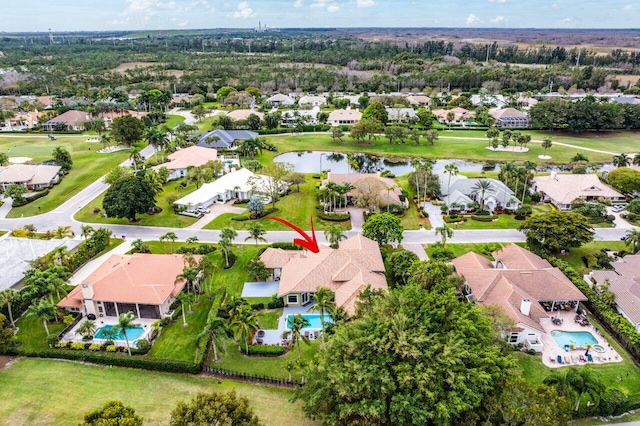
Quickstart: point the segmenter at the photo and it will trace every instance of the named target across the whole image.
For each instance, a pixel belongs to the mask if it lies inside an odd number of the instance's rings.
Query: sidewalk
[[[0,218],[6,218],[7,213],[8,214],[12,207],[12,199],[8,197],[2,198],[3,204],[0,208]]]

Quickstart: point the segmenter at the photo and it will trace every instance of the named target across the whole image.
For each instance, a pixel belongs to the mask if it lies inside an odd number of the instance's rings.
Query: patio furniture
[[[582,355],[580,355],[579,358],[580,362],[586,362],[586,358]]]
[[[571,347],[567,344],[568,345],[564,345],[564,348],[565,352],[569,352],[570,348]]]
[[[593,362],[593,358],[591,354],[587,354],[587,359],[589,362]]]
[[[263,344],[263,339],[259,338],[257,338],[256,341],[256,343],[261,344]]]
[[[569,357],[566,356],[564,357],[565,363],[570,364],[571,364],[571,359],[570,361]]]
[[[553,363],[557,362],[556,361],[554,357],[550,356],[549,359],[550,357],[550,362]]]
[[[264,337],[265,333],[265,331],[263,330],[258,330],[257,333],[257,337]]]
[[[559,364],[563,364],[563,360],[561,355],[557,355],[557,361]]]

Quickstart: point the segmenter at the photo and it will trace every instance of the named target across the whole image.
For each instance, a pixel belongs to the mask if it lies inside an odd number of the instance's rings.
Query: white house
[[[496,120],[496,124],[500,127],[515,128],[524,128],[529,126],[529,118],[527,114],[517,110],[513,108],[498,108],[496,109],[490,109],[489,114]]]
[[[299,99],[298,104],[300,105],[304,105],[309,104],[315,107],[319,107],[327,104],[327,100],[325,96],[304,96]]]
[[[441,183],[441,199],[450,209],[467,210],[470,203],[480,203],[482,194],[478,191],[476,186],[480,180],[484,180],[490,182],[490,189],[486,190],[484,196],[484,205],[486,210],[493,211],[500,205],[505,209],[515,210],[520,206],[521,202],[511,189],[499,180],[486,178],[468,178],[462,175],[452,176],[449,183],[449,175],[444,173],[439,176]]]
[[[282,94],[277,94],[272,96],[265,101],[268,105],[275,107],[284,106],[282,107],[287,107],[291,106],[295,104],[295,99],[289,96]]]
[[[6,190],[9,185],[14,184],[24,185],[30,190],[36,190],[50,187],[60,181],[61,167],[57,166],[40,164],[39,165],[19,164],[13,164],[5,167],[0,167],[0,192]]]
[[[281,125],[284,127],[295,127],[298,120],[307,125],[313,125],[318,123],[318,115],[321,109],[317,106],[310,110],[287,110],[282,112],[281,117]]]
[[[342,109],[338,110],[335,110],[330,113],[328,118],[327,123],[332,126],[347,125],[353,125],[358,122],[362,119],[362,113],[355,109]]]
[[[418,119],[415,110],[412,108],[398,108],[392,107],[390,108],[386,108],[388,115],[388,120],[391,122],[410,122]]]
[[[233,199],[247,200],[256,194],[267,201],[271,200],[262,195],[268,192],[270,177],[253,173],[247,169],[243,168],[231,172],[222,176],[213,182],[204,184],[200,188],[175,202],[174,205],[180,208],[184,208],[191,210],[201,207],[207,207],[215,203],[225,203]]]

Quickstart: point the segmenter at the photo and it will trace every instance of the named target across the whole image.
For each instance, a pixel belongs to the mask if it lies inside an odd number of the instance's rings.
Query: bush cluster
[[[335,222],[342,222],[349,221],[350,219],[350,213],[343,213],[325,214],[321,212],[318,212],[317,216],[318,218],[326,221]]]
[[[253,345],[248,347],[248,355],[271,356],[279,356],[284,354],[284,347],[275,345]]]
[[[20,202],[16,202],[15,199],[12,203],[12,207],[18,207],[23,206],[32,202],[49,194],[49,189],[45,189],[45,190],[38,192],[31,196],[27,197],[24,198],[24,201]]]

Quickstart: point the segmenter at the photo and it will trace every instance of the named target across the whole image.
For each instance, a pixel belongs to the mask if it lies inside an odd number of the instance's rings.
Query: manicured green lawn
[[[614,251],[629,250],[624,241],[595,241],[590,243],[585,244],[578,248],[571,248],[567,255],[556,255],[556,257],[567,262],[579,273],[586,273],[590,270],[585,267],[581,257],[601,251],[603,249]]]
[[[405,176],[396,177],[395,180],[401,188],[405,190],[409,195],[409,208],[404,213],[401,219],[401,224],[405,230],[415,230],[420,229],[420,224],[426,229],[431,229],[431,225],[428,219],[423,219],[418,215],[418,211],[414,202],[413,199],[415,192],[409,183],[408,179],[408,175],[403,175]]]
[[[62,179],[60,183],[51,188],[48,195],[24,206],[12,209],[6,217],[13,218],[24,216],[30,216],[51,211],[105,174],[128,157],[128,153],[124,151],[102,154],[96,153],[102,146],[101,144],[85,142],[86,136],[57,136],[57,140],[51,141],[44,135],[33,136],[26,135],[22,137],[0,137],[0,152],[6,153],[10,157],[19,156],[30,157],[34,163],[52,159],[51,155],[55,147],[61,146],[71,154],[73,165],[69,173]]]
[[[185,117],[178,115],[168,114],[168,118],[167,122],[163,124],[171,129],[172,129],[177,125],[180,123],[185,121]]]
[[[103,366],[91,366],[78,363],[33,359],[20,359],[8,368],[0,370],[0,418],[5,425],[62,425],[79,424],[87,412],[100,408],[107,401],[120,400],[134,408],[143,418],[146,425],[168,425],[171,411],[179,401],[188,401],[198,392],[220,391],[225,392],[235,389],[238,395],[248,397],[255,412],[267,426],[292,426],[317,424],[303,417],[299,403],[291,404],[292,391],[288,390],[259,386],[252,384],[187,375],[164,373],[141,370]]]
[[[224,349],[220,360],[214,363],[209,363],[212,368],[220,368],[229,371],[257,375],[267,375],[274,378],[287,379],[289,374],[286,368],[288,364],[296,364],[298,357],[298,349],[292,350],[284,355],[277,357],[268,357],[246,356],[238,350],[238,344],[231,339],[221,341],[221,345]],[[318,350],[319,341],[311,341],[309,345],[300,341],[300,347],[303,360],[307,361],[311,360]],[[302,373],[298,370],[292,370],[292,378],[299,380]]]
[[[313,179],[307,174],[305,183],[300,185],[299,193],[296,186],[293,187],[294,192],[281,198],[276,204],[277,212],[268,215],[274,217],[280,217],[305,230],[310,230],[310,218],[313,217],[314,227],[317,230],[326,230],[335,224],[345,230],[351,229],[351,225],[349,221],[341,222],[331,222],[320,219],[316,216],[317,212],[316,207],[319,204],[315,194],[315,186],[318,181]],[[231,220],[236,214],[223,214],[215,219],[204,227],[206,229],[221,229],[227,227],[234,229],[246,229],[254,221],[237,221]],[[264,219],[258,219],[265,229],[269,231],[274,230],[291,230],[280,222]],[[264,208],[271,208],[271,203]]]
[[[496,243],[474,243],[466,244],[446,243],[446,249],[454,253],[455,257],[461,256],[469,252],[473,252],[489,257],[492,252],[498,250],[508,244]],[[430,257],[432,256],[434,245],[424,245],[425,250]]]
[[[278,309],[267,309],[258,311],[258,319],[257,321],[263,329],[278,329],[278,319],[282,316],[283,310],[282,308]]]
[[[17,336],[18,341],[22,344],[21,348],[28,351],[38,351],[50,349],[49,348],[46,341],[47,335],[42,322],[39,318],[25,315],[16,322],[16,324],[19,329]],[[48,323],[49,334],[59,334],[65,327],[64,323],[60,322]]]
[[[185,188],[181,186],[180,181],[173,181],[166,184],[163,191],[156,197],[157,205],[163,210],[159,214],[153,215],[141,214],[137,216],[138,221],[134,225],[147,226],[180,227],[186,227],[196,222],[197,218],[174,214],[173,210],[173,206],[168,202],[168,198],[174,195],[179,197],[183,197],[196,189],[194,184],[190,185]],[[104,194],[102,194],[86,205],[75,214],[75,219],[82,222],[94,223],[117,224],[127,225],[132,224],[128,219],[108,218],[103,216],[104,210],[102,205]],[[96,208],[101,210],[97,213],[93,213]]]
[[[516,220],[514,215],[500,214],[496,216],[497,220],[490,222],[485,222],[477,221],[470,217],[467,217],[467,221],[458,225],[451,224],[450,226],[455,229],[515,229],[523,222],[519,220]]]
[[[190,362],[194,362],[194,358],[196,349],[196,338],[202,331],[213,303],[213,299],[209,299],[205,294],[200,297],[199,303],[192,305],[193,313],[189,314],[187,306],[185,304],[185,312],[188,326],[183,326],[182,314],[172,323],[162,329],[161,336],[154,344],[148,356],[152,358],[169,359]]]

